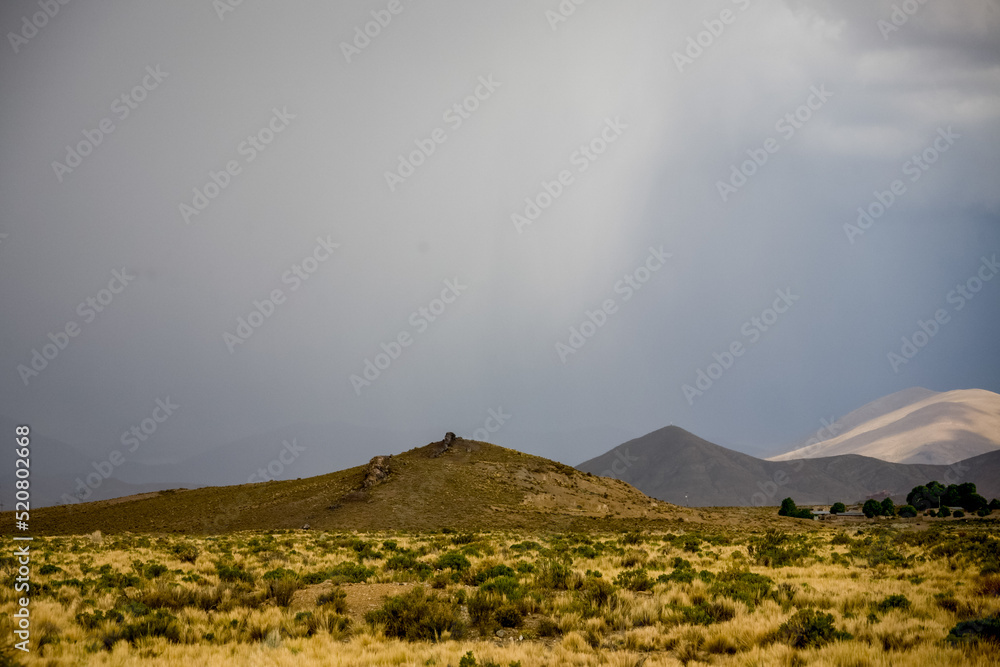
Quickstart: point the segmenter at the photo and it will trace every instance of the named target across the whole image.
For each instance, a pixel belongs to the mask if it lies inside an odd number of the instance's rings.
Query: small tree
[[[832,514],[837,514],[846,512],[846,507],[844,503],[840,502],[837,502],[832,505],[830,512]]]
[[[988,505],[989,509],[994,510],[1000,509],[1000,502],[997,498],[993,498]]]
[[[873,499],[869,499],[864,504],[862,508],[864,515],[868,518],[873,518],[881,513],[882,507],[880,503]]]
[[[779,516],[793,516],[797,509],[796,505],[791,497],[787,497],[781,501],[781,506],[778,512]]]
[[[885,516],[891,517],[896,515],[896,509],[894,503],[891,498],[886,497],[881,503],[880,513]]]
[[[917,510],[911,505],[904,505],[899,507],[897,511],[898,516],[905,518],[911,518],[917,516]]]
[[[937,516],[941,518],[945,518],[951,515],[950,509],[946,506],[942,506],[937,512]]]

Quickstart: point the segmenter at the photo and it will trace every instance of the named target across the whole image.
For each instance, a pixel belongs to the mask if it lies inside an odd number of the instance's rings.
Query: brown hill
[[[307,524],[314,529],[341,530],[437,530],[448,527],[458,530],[515,529],[615,529],[633,527],[642,519],[644,528],[693,516],[692,512],[650,498],[621,481],[593,476],[557,462],[486,443],[458,438],[442,453],[442,443],[434,443],[393,456],[377,457],[370,464],[312,478],[190,490],[175,490],[76,505],[42,508],[31,513],[31,531],[37,534],[79,534],[93,532],[176,532],[208,534],[238,530],[300,528]],[[1,519],[8,534],[14,522],[8,511]]]

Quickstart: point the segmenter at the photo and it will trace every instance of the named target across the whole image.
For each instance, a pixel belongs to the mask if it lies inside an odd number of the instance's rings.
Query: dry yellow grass
[[[87,536],[36,539],[34,543],[31,652],[13,656],[30,665],[456,665],[471,651],[479,665],[645,665],[984,665],[995,664],[995,647],[979,643],[956,647],[942,641],[957,622],[1000,613],[995,575],[980,576],[981,568],[995,566],[996,523],[949,524],[937,538],[925,544],[897,540],[889,545],[904,561],[881,562],[877,536],[851,531],[850,545],[830,543],[839,530],[807,524],[797,538],[813,551],[782,568],[754,564],[746,546],[760,535],[728,529],[684,534],[521,534],[513,532],[477,534],[330,534],[313,531],[246,533],[197,538],[127,535],[94,540]],[[413,590],[419,582],[430,592],[452,599],[468,623],[467,602],[476,591],[475,573],[503,565],[517,570],[531,609],[518,628],[480,636],[471,625],[460,639],[443,634],[439,641],[405,641],[385,636],[385,627],[364,622],[364,612],[374,606],[364,596]],[[285,607],[268,597],[264,573],[282,568],[303,576],[358,562],[372,571],[365,584],[352,584],[343,614],[315,604],[319,595],[337,588],[336,581],[304,585]],[[834,627],[854,638],[800,649],[774,637],[779,627],[802,609],[832,614]],[[138,603],[161,607],[175,617],[174,635],[119,639],[106,648],[101,638],[151,613],[138,611]],[[714,582],[732,567],[772,579],[772,592],[753,606],[720,593]],[[588,571],[599,571],[605,583],[642,566],[654,583],[631,591],[620,579],[607,599],[589,608],[584,601]],[[16,594],[9,585],[0,590],[0,630],[9,638]],[[432,568],[440,556],[463,551],[471,567],[462,575]],[[428,574],[386,567],[391,556],[408,552],[431,567]],[[568,568],[564,585],[548,589],[539,572],[553,561]],[[253,584],[228,581],[216,564],[225,563],[252,575]],[[693,579],[655,581],[677,573],[675,558],[689,561]],[[122,612],[122,620],[80,622],[96,610]],[[194,562],[180,558],[179,544],[199,550]],[[696,621],[705,609],[718,616],[706,625]],[[13,566],[8,558],[2,564],[8,582]]]

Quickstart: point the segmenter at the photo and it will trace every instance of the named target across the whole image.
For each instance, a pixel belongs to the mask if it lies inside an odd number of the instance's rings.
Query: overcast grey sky
[[[178,404],[136,456],[165,462],[279,427],[343,421],[411,434],[413,447],[452,431],[471,437],[499,407],[508,418],[490,440],[574,464],[667,423],[754,454],[791,442],[868,401],[907,387],[1000,389],[1000,279],[993,280],[1000,246],[1000,4],[994,0],[907,2],[862,2],[751,0],[700,2],[281,2],[17,2],[1,9],[0,114],[0,415],[95,454],[119,447],[122,433],[152,416],[160,398]],[[578,441],[540,434],[582,433]]]

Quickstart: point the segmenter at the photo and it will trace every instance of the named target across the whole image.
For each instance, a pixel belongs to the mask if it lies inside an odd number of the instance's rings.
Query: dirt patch
[[[339,586],[346,594],[347,614],[357,620],[362,620],[365,613],[370,610],[381,606],[384,597],[401,595],[417,584],[411,583],[388,583],[360,584],[343,584]],[[296,592],[289,607],[296,611],[308,611],[316,609],[316,601],[320,596],[338,587],[331,582],[324,582],[319,584],[308,586]]]

